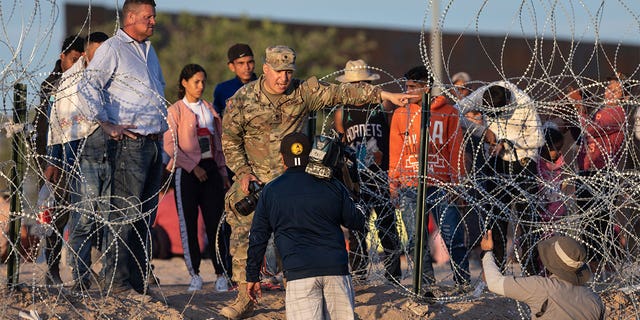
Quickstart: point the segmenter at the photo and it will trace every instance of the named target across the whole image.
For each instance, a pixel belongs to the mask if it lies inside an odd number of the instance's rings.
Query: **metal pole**
[[[423,92],[422,103],[420,134],[420,144],[418,181],[416,215],[416,233],[414,236],[415,241],[414,256],[414,276],[413,281],[414,293],[419,296],[421,295],[423,266],[422,263],[424,254],[423,250],[424,244],[428,239],[425,237],[426,223],[429,219],[425,219],[425,203],[426,183],[428,171],[429,138],[430,116],[430,94]]]
[[[24,157],[25,152],[24,137],[24,131],[14,133],[12,140],[12,158],[14,165],[11,171],[10,195],[11,193],[10,205],[9,240],[14,247],[9,256],[7,262],[7,284],[8,288],[13,289],[19,280],[19,270],[20,254],[17,248],[21,246],[20,237],[21,221],[19,217],[16,213],[22,211],[20,197],[22,194],[22,177],[24,173],[25,164]],[[13,120],[14,124],[25,123],[27,113],[26,102],[27,86],[19,83],[14,86],[14,101]]]
[[[430,36],[431,58],[431,64],[434,80],[434,84],[431,89],[432,96],[440,95],[443,85],[443,68],[442,45],[442,33],[439,27],[439,18],[440,12],[438,0],[433,0],[431,8],[432,10],[432,24]]]

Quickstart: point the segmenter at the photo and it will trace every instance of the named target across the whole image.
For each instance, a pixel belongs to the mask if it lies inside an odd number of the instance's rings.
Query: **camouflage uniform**
[[[240,187],[239,181],[246,172],[252,174],[265,184],[280,175],[284,170],[279,151],[281,139],[289,133],[301,131],[310,112],[329,106],[340,104],[361,105],[369,103],[380,103],[380,88],[364,83],[353,84],[349,83],[338,85],[321,82],[315,76],[306,80],[292,79],[289,88],[281,95],[276,95],[275,101],[271,101],[263,92],[263,75],[259,79],[244,86],[228,101],[223,124],[222,144],[227,164],[238,177],[226,196],[225,203],[228,214],[227,221],[232,227],[231,248],[233,256],[233,280],[239,283],[246,283],[245,272],[248,243],[248,237],[253,215],[243,216],[235,212],[234,204],[245,196]]]

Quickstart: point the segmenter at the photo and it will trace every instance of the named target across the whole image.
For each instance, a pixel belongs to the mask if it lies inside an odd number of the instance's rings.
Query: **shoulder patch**
[[[304,81],[304,82],[302,85],[312,92],[313,92],[317,91],[320,87],[320,83],[316,77],[314,76],[313,76]]]

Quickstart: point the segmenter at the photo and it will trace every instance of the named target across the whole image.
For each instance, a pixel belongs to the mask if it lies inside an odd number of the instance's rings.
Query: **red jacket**
[[[167,121],[170,128],[164,134],[163,144],[165,152],[171,157],[167,167],[170,171],[175,161],[175,166],[191,172],[201,160],[201,151],[197,136],[197,120],[196,116],[186,104],[181,99],[169,107],[168,112]],[[215,132],[213,140],[214,148],[213,158],[217,164],[219,173],[224,177],[227,176],[226,164],[221,145],[221,138],[222,128],[221,119],[210,103],[203,100],[204,104],[214,117],[214,124]],[[178,148],[175,152],[175,159],[174,156],[174,135],[178,142]]]
[[[580,114],[580,121],[582,129],[583,139],[578,158],[578,169],[582,171],[589,170],[601,169],[607,166],[611,166],[616,167],[620,156],[621,147],[625,138],[624,125],[626,118],[624,109],[617,104],[616,106],[606,106],[596,112],[591,120],[584,114]]]
[[[445,97],[439,96],[434,98],[431,104],[430,131],[428,157],[428,177],[427,184],[434,185],[440,182],[455,183],[466,174],[464,164],[464,150],[462,145],[463,133],[459,123],[459,113],[457,109],[448,103]],[[391,121],[389,147],[389,173],[390,185],[392,193],[401,187],[408,186],[414,187],[418,185],[418,167],[420,143],[421,106],[411,103],[408,107],[400,107],[395,110]]]

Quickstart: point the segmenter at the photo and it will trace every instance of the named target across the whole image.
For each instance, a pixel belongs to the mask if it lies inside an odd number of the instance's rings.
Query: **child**
[[[545,145],[541,147],[540,154],[540,159],[537,164],[539,174],[541,179],[540,190],[540,198],[542,203],[538,211],[543,222],[551,222],[556,221],[567,214],[570,196],[574,194],[575,190],[568,182],[567,175],[569,169],[565,161],[561,151],[564,138],[562,134],[553,123],[547,122],[545,125]]]

